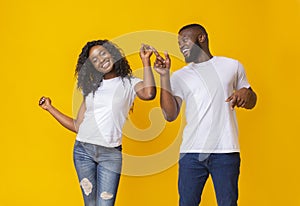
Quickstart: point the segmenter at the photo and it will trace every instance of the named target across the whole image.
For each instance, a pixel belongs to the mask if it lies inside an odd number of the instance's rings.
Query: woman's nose
[[[104,60],[105,59],[101,56],[98,56],[98,60],[101,64]]]

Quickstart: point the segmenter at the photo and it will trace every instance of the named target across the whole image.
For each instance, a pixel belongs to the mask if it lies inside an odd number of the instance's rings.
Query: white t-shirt
[[[186,105],[185,111],[187,123],[183,132],[183,138],[180,150],[181,153],[222,153],[239,152],[238,131],[236,116],[235,111],[231,111],[230,103],[224,101],[235,91],[244,87],[249,88],[250,86],[247,80],[243,66],[236,60],[224,57],[214,57],[207,61],[200,63],[191,63],[179,70],[173,73],[171,80],[172,93],[185,101]]]
[[[99,88],[95,92],[94,97],[92,92],[87,96],[85,100],[86,104],[86,110],[83,121],[80,126],[77,135],[76,140],[89,143],[103,146],[108,147],[116,147],[122,144],[122,128],[127,117],[129,110],[133,103],[136,93],[133,87],[139,82],[143,80],[133,77],[129,79],[127,78],[115,77],[117,78],[107,79],[108,80],[103,79]]]

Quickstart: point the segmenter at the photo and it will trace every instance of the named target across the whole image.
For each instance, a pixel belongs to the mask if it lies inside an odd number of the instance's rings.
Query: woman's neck
[[[117,74],[114,72],[110,72],[106,74],[102,77],[105,79],[109,79],[117,77]]]

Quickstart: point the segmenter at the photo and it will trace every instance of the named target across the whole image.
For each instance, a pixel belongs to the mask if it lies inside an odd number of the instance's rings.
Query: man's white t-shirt
[[[181,98],[186,103],[185,112],[187,123],[183,132],[183,138],[180,150],[181,153],[224,153],[239,152],[240,150],[238,139],[238,129],[235,111],[231,111],[230,103],[224,101],[235,91],[244,87],[249,88],[250,86],[247,80],[243,66],[236,60],[224,57],[214,57],[207,61],[200,63],[191,63],[179,70],[173,73],[171,80],[171,86],[173,95]]]
[[[135,98],[136,94],[134,87],[138,82],[142,81],[141,79],[133,77],[129,79],[127,78],[115,77],[115,78],[104,80],[102,81],[100,87],[96,90],[94,96],[92,92],[86,96],[85,100],[86,106],[86,110],[83,121],[80,125],[76,139],[76,140],[89,143],[103,146],[108,147],[116,147],[122,144],[122,129],[128,114],[129,110],[131,107]]]

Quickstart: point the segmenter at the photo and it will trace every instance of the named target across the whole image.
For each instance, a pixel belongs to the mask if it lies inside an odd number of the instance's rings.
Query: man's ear
[[[206,35],[201,33],[199,34],[197,40],[198,38],[199,43],[204,43],[206,40]]]

